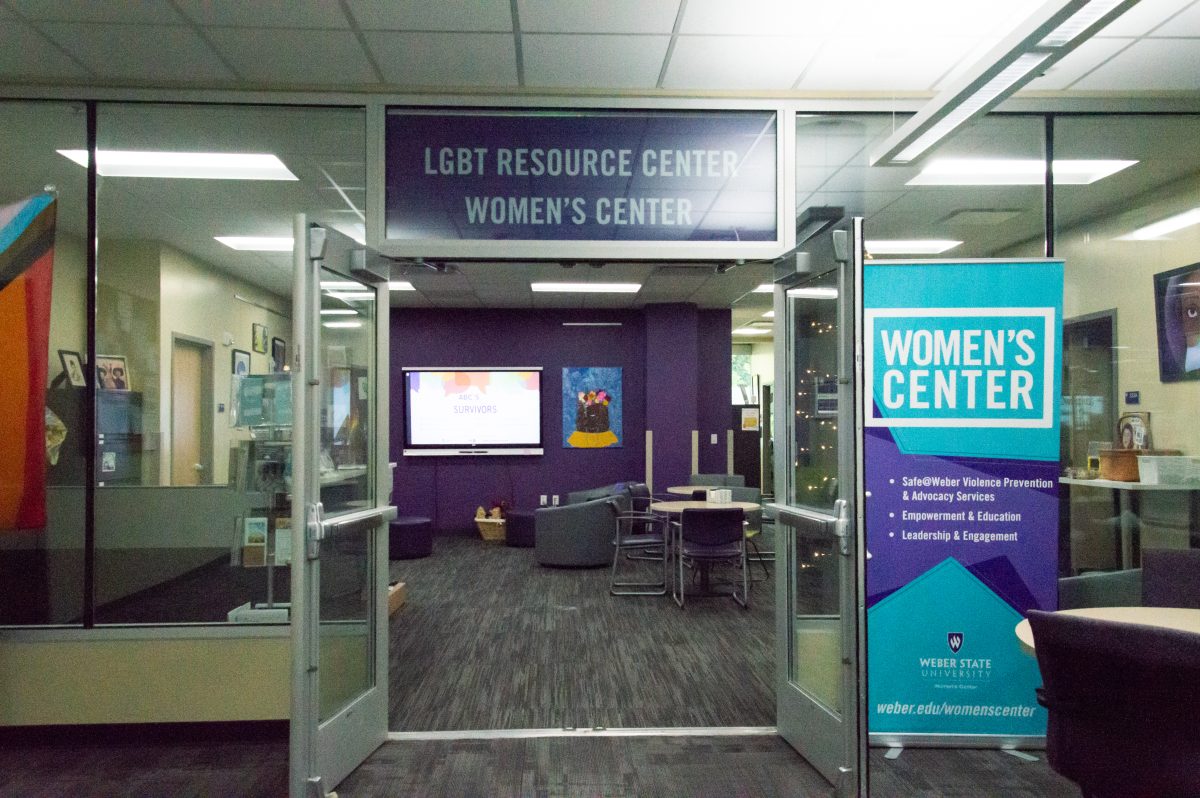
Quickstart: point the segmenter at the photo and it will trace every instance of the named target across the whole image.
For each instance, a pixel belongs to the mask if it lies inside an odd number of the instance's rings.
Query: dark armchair
[[[613,556],[613,532],[620,503],[618,497],[608,496],[555,507],[542,507],[535,511],[534,520],[535,557],[540,564],[552,566],[597,566],[610,564]]]
[[[1179,798],[1200,796],[1200,658],[1200,634],[1033,610],[1028,613],[1043,681],[1037,700],[1048,709],[1047,756],[1052,768],[1079,785],[1084,795],[1099,798]]]

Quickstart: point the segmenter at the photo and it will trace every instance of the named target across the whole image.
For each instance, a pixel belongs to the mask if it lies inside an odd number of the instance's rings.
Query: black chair
[[[1075,615],[1031,610],[1028,614],[1043,682],[1037,700],[1048,709],[1047,754],[1051,768],[1078,784],[1084,795],[1094,798],[1195,798],[1200,790],[1200,635],[1157,627],[1092,619]]]
[[[674,598],[679,607],[684,607],[686,589],[684,574],[685,563],[695,565],[700,572],[703,592],[709,593],[709,578],[712,564],[724,561],[737,561],[741,571],[741,595],[735,586],[729,594],[744,608],[748,607],[749,582],[746,552],[743,510],[736,508],[684,509],[676,528],[674,555],[678,567]]]
[[[769,578],[770,574],[765,562],[773,562],[775,558],[773,547],[765,551],[760,549],[758,540],[764,538],[764,511],[760,509],[745,511],[746,539],[752,553],[748,553],[748,558],[759,563],[763,570],[765,578]],[[759,488],[733,486],[726,489],[730,491],[731,501],[750,502],[761,505],[761,492]]]
[[[1200,549],[1145,549],[1142,553],[1142,604],[1146,606],[1192,608],[1200,610]]]
[[[649,509],[653,500],[647,486],[643,483],[630,483],[625,486],[629,501],[628,509],[623,508],[617,513],[610,587],[611,595],[666,595],[669,573],[667,519]],[[655,581],[640,581],[627,579],[621,575],[622,560],[656,561],[661,563],[661,577]]]

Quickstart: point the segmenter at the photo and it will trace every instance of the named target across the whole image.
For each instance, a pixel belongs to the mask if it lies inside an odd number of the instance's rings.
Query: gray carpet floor
[[[438,535],[431,558],[391,562],[392,578],[407,584],[407,604],[392,617],[390,649],[391,729],[399,731],[584,727],[774,726],[774,583],[770,579],[753,584],[748,611],[724,597],[695,598],[682,610],[668,597],[612,597],[608,591],[609,569],[569,569],[540,567],[532,549],[505,547],[464,536]],[[754,578],[764,580],[763,569],[755,564]]]

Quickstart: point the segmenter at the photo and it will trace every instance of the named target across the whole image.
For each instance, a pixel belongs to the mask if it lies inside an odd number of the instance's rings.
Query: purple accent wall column
[[[655,491],[661,493],[668,486],[685,484],[691,472],[691,432],[698,427],[698,394],[699,312],[695,306],[683,304],[648,305],[644,310],[646,327],[646,427],[653,432],[653,479]]]
[[[730,309],[699,310],[698,319],[698,427],[700,432],[699,463],[701,473],[723,473],[727,470],[728,430],[731,424],[732,380],[732,315]],[[718,436],[717,445],[710,444],[712,433]]]

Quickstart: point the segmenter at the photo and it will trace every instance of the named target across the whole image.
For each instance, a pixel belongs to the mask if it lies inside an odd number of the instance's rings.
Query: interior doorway
[[[174,486],[191,486],[212,484],[212,398],[213,394],[212,343],[176,334],[172,340],[172,359],[170,405],[171,411],[171,431],[170,484]]]

